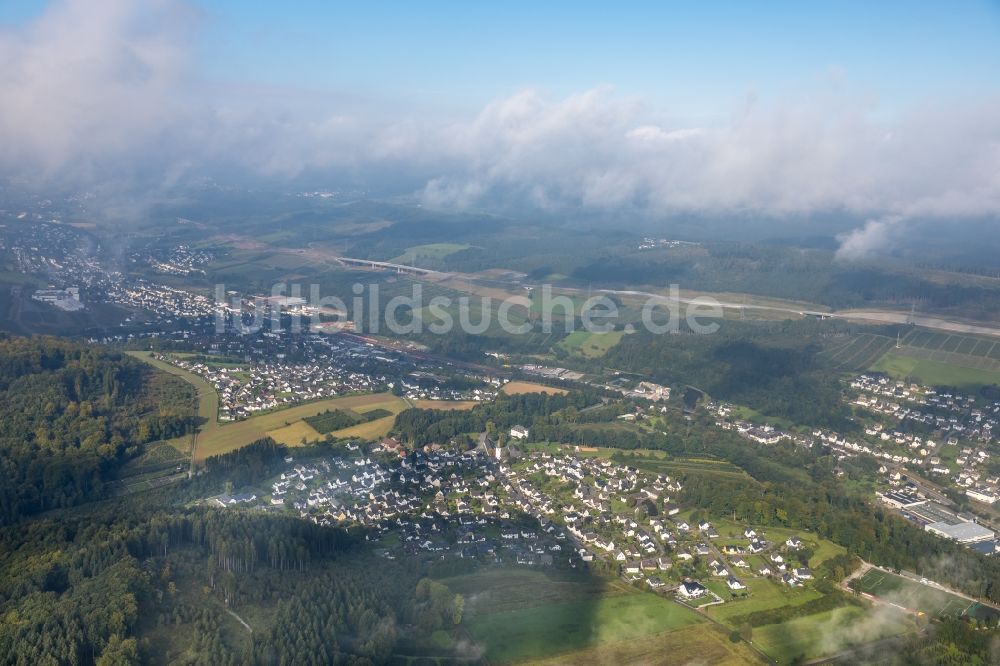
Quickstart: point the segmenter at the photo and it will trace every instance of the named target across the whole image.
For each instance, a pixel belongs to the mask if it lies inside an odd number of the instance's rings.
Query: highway
[[[702,304],[709,298],[725,310],[738,311],[752,311],[779,315],[806,316],[883,324],[909,324],[940,331],[1000,337],[1000,326],[985,322],[947,320],[940,317],[915,313],[876,309],[829,311],[805,309],[791,306],[738,303],[721,300],[709,294],[693,297],[671,297],[658,293],[636,290],[625,290],[606,288],[592,288],[554,287],[553,292],[583,294],[602,294],[645,299],[655,299],[664,304],[676,303],[681,305]],[[475,283],[481,279],[475,275],[456,272],[443,272],[404,264],[334,255],[326,257],[342,264],[377,270],[389,270],[421,277],[437,279],[452,277]],[[518,291],[528,287],[539,290],[542,285],[493,278],[488,281]]]

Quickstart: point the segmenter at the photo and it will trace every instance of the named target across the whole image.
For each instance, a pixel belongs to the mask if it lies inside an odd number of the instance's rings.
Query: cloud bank
[[[246,87],[198,79],[195,57],[200,13],[179,0],[66,0],[53,4],[39,20],[21,29],[0,33],[0,176],[85,186],[166,187],[199,177],[243,173],[284,181],[342,177],[395,183],[436,206],[527,206],[550,210],[628,211],[654,215],[681,213],[747,213],[776,216],[842,211],[872,219],[842,240],[841,257],[862,257],[891,243],[895,229],[912,217],[958,218],[1000,215],[1000,98],[941,100],[886,118],[873,100],[847,93],[843,84],[767,104],[752,100],[735,103],[727,121],[681,123],[646,101],[599,88],[558,99],[530,88],[496,100],[471,117],[410,112],[405,101],[359,101],[340,91],[321,94]]]

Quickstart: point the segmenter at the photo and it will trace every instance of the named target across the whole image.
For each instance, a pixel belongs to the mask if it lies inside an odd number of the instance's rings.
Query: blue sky
[[[197,32],[197,69],[207,78],[219,81],[301,87],[473,108],[531,85],[558,96],[605,84],[696,115],[711,114],[750,92],[766,98],[788,96],[839,82],[891,109],[942,96],[967,96],[996,92],[1000,82],[1000,3],[994,2],[652,2],[357,2],[245,0],[200,0],[191,3],[202,11]],[[0,22],[17,25],[38,16],[47,3],[33,0],[0,2]]]
[[[573,210],[665,216],[678,213],[804,216],[842,212],[869,220],[849,246],[860,255],[920,217],[954,220],[1000,214],[1000,2],[579,2],[278,2],[274,0],[0,0],[0,176],[146,190],[201,182],[201,177],[265,179],[295,187],[304,182],[413,197],[433,206]]]

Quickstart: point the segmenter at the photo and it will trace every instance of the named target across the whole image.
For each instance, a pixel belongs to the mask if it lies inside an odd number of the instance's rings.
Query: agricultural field
[[[933,331],[912,326],[899,338],[873,333],[861,333],[831,345],[819,355],[837,371],[855,373],[869,370],[883,372],[901,379],[908,379],[929,385],[945,385],[974,390],[984,385],[1000,383],[1000,340],[988,337]]]
[[[626,464],[649,472],[677,477],[689,474],[708,476],[735,478],[748,478],[746,472],[741,468],[726,461],[707,458],[686,458],[670,457],[653,453],[629,452],[625,458]]]
[[[884,601],[931,615],[951,615],[958,616],[979,606],[978,604],[948,592],[877,569],[870,569],[856,581],[857,589],[866,594],[874,596]],[[992,612],[994,621],[1000,617],[1000,613]]]
[[[839,371],[848,372],[860,372],[866,370],[886,353],[895,346],[896,340],[887,336],[868,333],[852,336],[845,342],[840,342],[823,351],[820,355]]]
[[[512,395],[531,393],[549,393],[554,395],[568,393],[566,389],[552,387],[536,383],[524,381],[511,381],[503,386],[502,391],[507,394]]]
[[[694,624],[652,635],[648,635],[639,640],[612,642],[545,659],[530,659],[523,663],[538,666],[604,666],[610,664],[655,664],[664,662],[682,664],[711,664],[715,666],[739,666],[766,662],[744,642],[734,643],[720,627],[708,624]]]
[[[469,410],[482,403],[474,400],[456,401],[422,399],[410,400],[414,407],[421,409],[432,409],[448,411],[462,411]]]
[[[904,613],[891,610],[868,610],[852,606],[847,606],[828,611],[809,615],[778,624],[767,625],[752,628],[752,642],[780,665],[834,654],[853,646],[860,645],[903,633],[911,629],[911,623]]]
[[[220,426],[207,446],[200,434],[198,442],[198,459],[217,454],[214,449],[233,450],[263,436],[271,436],[284,443],[296,445],[301,442],[302,430],[286,431],[287,426],[309,425],[302,421],[305,417],[317,415],[327,410],[340,409],[353,410],[363,414],[366,410],[384,409],[393,415],[332,432],[333,437],[363,437],[352,432],[357,428],[375,433],[366,438],[374,438],[389,431],[396,415],[407,407],[405,400],[387,393],[348,396],[322,400],[250,418],[246,420]],[[314,435],[306,440],[320,439],[320,435],[313,430]]]
[[[287,426],[270,431],[266,434],[271,437],[277,442],[289,446],[298,446],[302,444],[303,438],[307,443],[324,437],[304,420],[300,420]]]
[[[882,371],[897,377],[909,377],[926,384],[955,386],[968,389],[975,389],[983,385],[1000,383],[1000,340],[988,337],[932,331],[924,329],[913,328],[901,338],[898,349],[894,345],[888,352],[872,365],[872,369]]]
[[[355,437],[369,439],[384,436],[391,428],[396,415],[409,406],[403,399],[388,393],[355,395],[321,400],[262,414],[240,421],[222,424],[218,420],[218,395],[210,383],[198,376],[152,358],[145,352],[128,352],[133,356],[166,372],[183,378],[197,388],[199,400],[199,414],[204,420],[195,439],[194,461],[199,463],[208,457],[235,450],[265,436],[270,436],[280,443],[292,446],[299,445],[303,437],[308,441],[318,440],[322,436],[302,419],[321,414],[328,410],[344,410],[362,415],[377,410],[384,410],[390,415],[331,432],[334,437]],[[184,453],[189,449],[182,449],[191,439],[179,438],[169,442]]]
[[[462,594],[467,599],[465,624],[472,639],[484,652],[485,658],[491,663],[510,663],[541,659],[561,655],[568,658],[580,651],[646,638],[704,622],[698,614],[660,595],[636,591],[618,582],[579,575],[565,578],[550,577],[541,571],[492,570],[442,580],[454,592]]]
[[[572,332],[559,343],[560,347],[571,353],[588,358],[597,358],[602,357],[612,348],[619,343],[625,332],[621,331],[612,331],[605,333],[593,333],[581,330]]]
[[[314,416],[307,416],[303,420],[318,433],[325,434],[357,425],[394,415],[391,411],[381,408],[376,408],[363,412],[345,409],[328,410]]]
[[[1000,371],[974,368],[949,362],[941,362],[919,357],[911,348],[904,348],[887,353],[876,363],[871,366],[871,370],[885,373],[899,379],[907,379],[931,386],[951,386],[974,392],[984,385],[1000,384]]]
[[[402,254],[389,260],[390,263],[413,265],[420,266],[422,261],[429,260],[436,264],[449,255],[464,250],[469,249],[473,246],[467,244],[453,243],[435,243],[415,246],[407,248]]]
[[[348,427],[331,433],[332,436],[338,438],[355,438],[365,440],[373,440],[387,435],[390,431],[395,421],[395,415],[386,417]]]

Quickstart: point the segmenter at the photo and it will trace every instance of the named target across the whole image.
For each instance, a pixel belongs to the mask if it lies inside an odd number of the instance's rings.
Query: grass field
[[[453,591],[466,597],[464,626],[489,663],[508,663],[542,659],[560,655],[574,663],[588,663],[578,659],[579,651],[596,649],[613,650],[613,645],[628,642],[643,642],[672,630],[706,622],[698,614],[659,595],[636,591],[618,581],[579,574],[503,568],[491,569],[441,580]]]
[[[510,395],[530,393],[549,393],[554,395],[567,393],[567,389],[556,388],[531,382],[523,381],[511,381],[503,386],[502,391]]]
[[[870,369],[874,371],[882,372],[899,379],[909,379],[926,385],[945,386],[953,386],[967,390],[974,391],[985,385],[1000,384],[1000,371],[976,368],[922,358],[913,349],[905,348],[894,349],[880,358]]]
[[[1000,383],[1000,340],[989,337],[939,332],[918,328],[911,328],[899,341],[899,346],[893,343],[884,354],[871,361],[870,369],[884,372],[899,378],[909,378],[925,384],[954,386],[974,390],[984,385]]]
[[[736,600],[730,600],[723,604],[709,607],[706,611],[710,617],[731,626],[730,621],[736,622],[739,618],[761,610],[767,610],[787,606],[797,606],[821,597],[821,593],[810,587],[802,588],[791,588],[771,579],[743,577],[743,581],[747,586],[748,597]],[[723,598],[729,599],[729,593],[724,591]]]
[[[901,379],[910,379],[924,384],[954,386],[973,391],[984,385],[1000,383],[1000,340],[988,337],[933,331],[912,326],[898,339],[892,336],[869,333],[854,335],[828,346],[820,355],[836,369],[845,372],[880,371]]]
[[[763,650],[780,665],[803,659],[809,659],[834,654],[849,647],[875,641],[890,636],[901,634],[911,627],[904,613],[888,610],[867,610],[852,606],[848,606],[807,616],[777,624],[753,628],[752,639],[755,645]]]
[[[857,586],[861,591],[907,608],[921,611],[930,615],[948,615],[959,616],[976,604],[956,595],[876,569],[871,569],[858,579]]]
[[[739,666],[764,662],[746,643],[733,643],[724,632],[716,626],[705,624],[695,624],[652,635],[645,636],[640,640],[612,642],[541,660],[529,660],[524,663],[536,666],[605,666],[613,664],[711,664],[715,666]]]
[[[619,343],[625,331],[613,331],[605,333],[593,333],[581,330],[572,332],[558,344],[561,348],[572,353],[581,355],[587,358],[598,358],[603,356],[612,348]]]
[[[459,251],[471,248],[473,246],[467,244],[449,243],[435,243],[410,247],[402,254],[388,261],[395,263],[413,265],[419,265],[420,260],[425,259],[432,260],[436,262],[441,260],[449,255]]]
[[[606,596],[595,596],[589,599],[536,605],[515,610],[474,615],[469,622],[469,632],[475,641],[485,646],[485,656],[492,662],[514,662],[583,649],[602,644],[642,639],[648,636],[703,621],[696,613],[659,595],[635,592]]]

